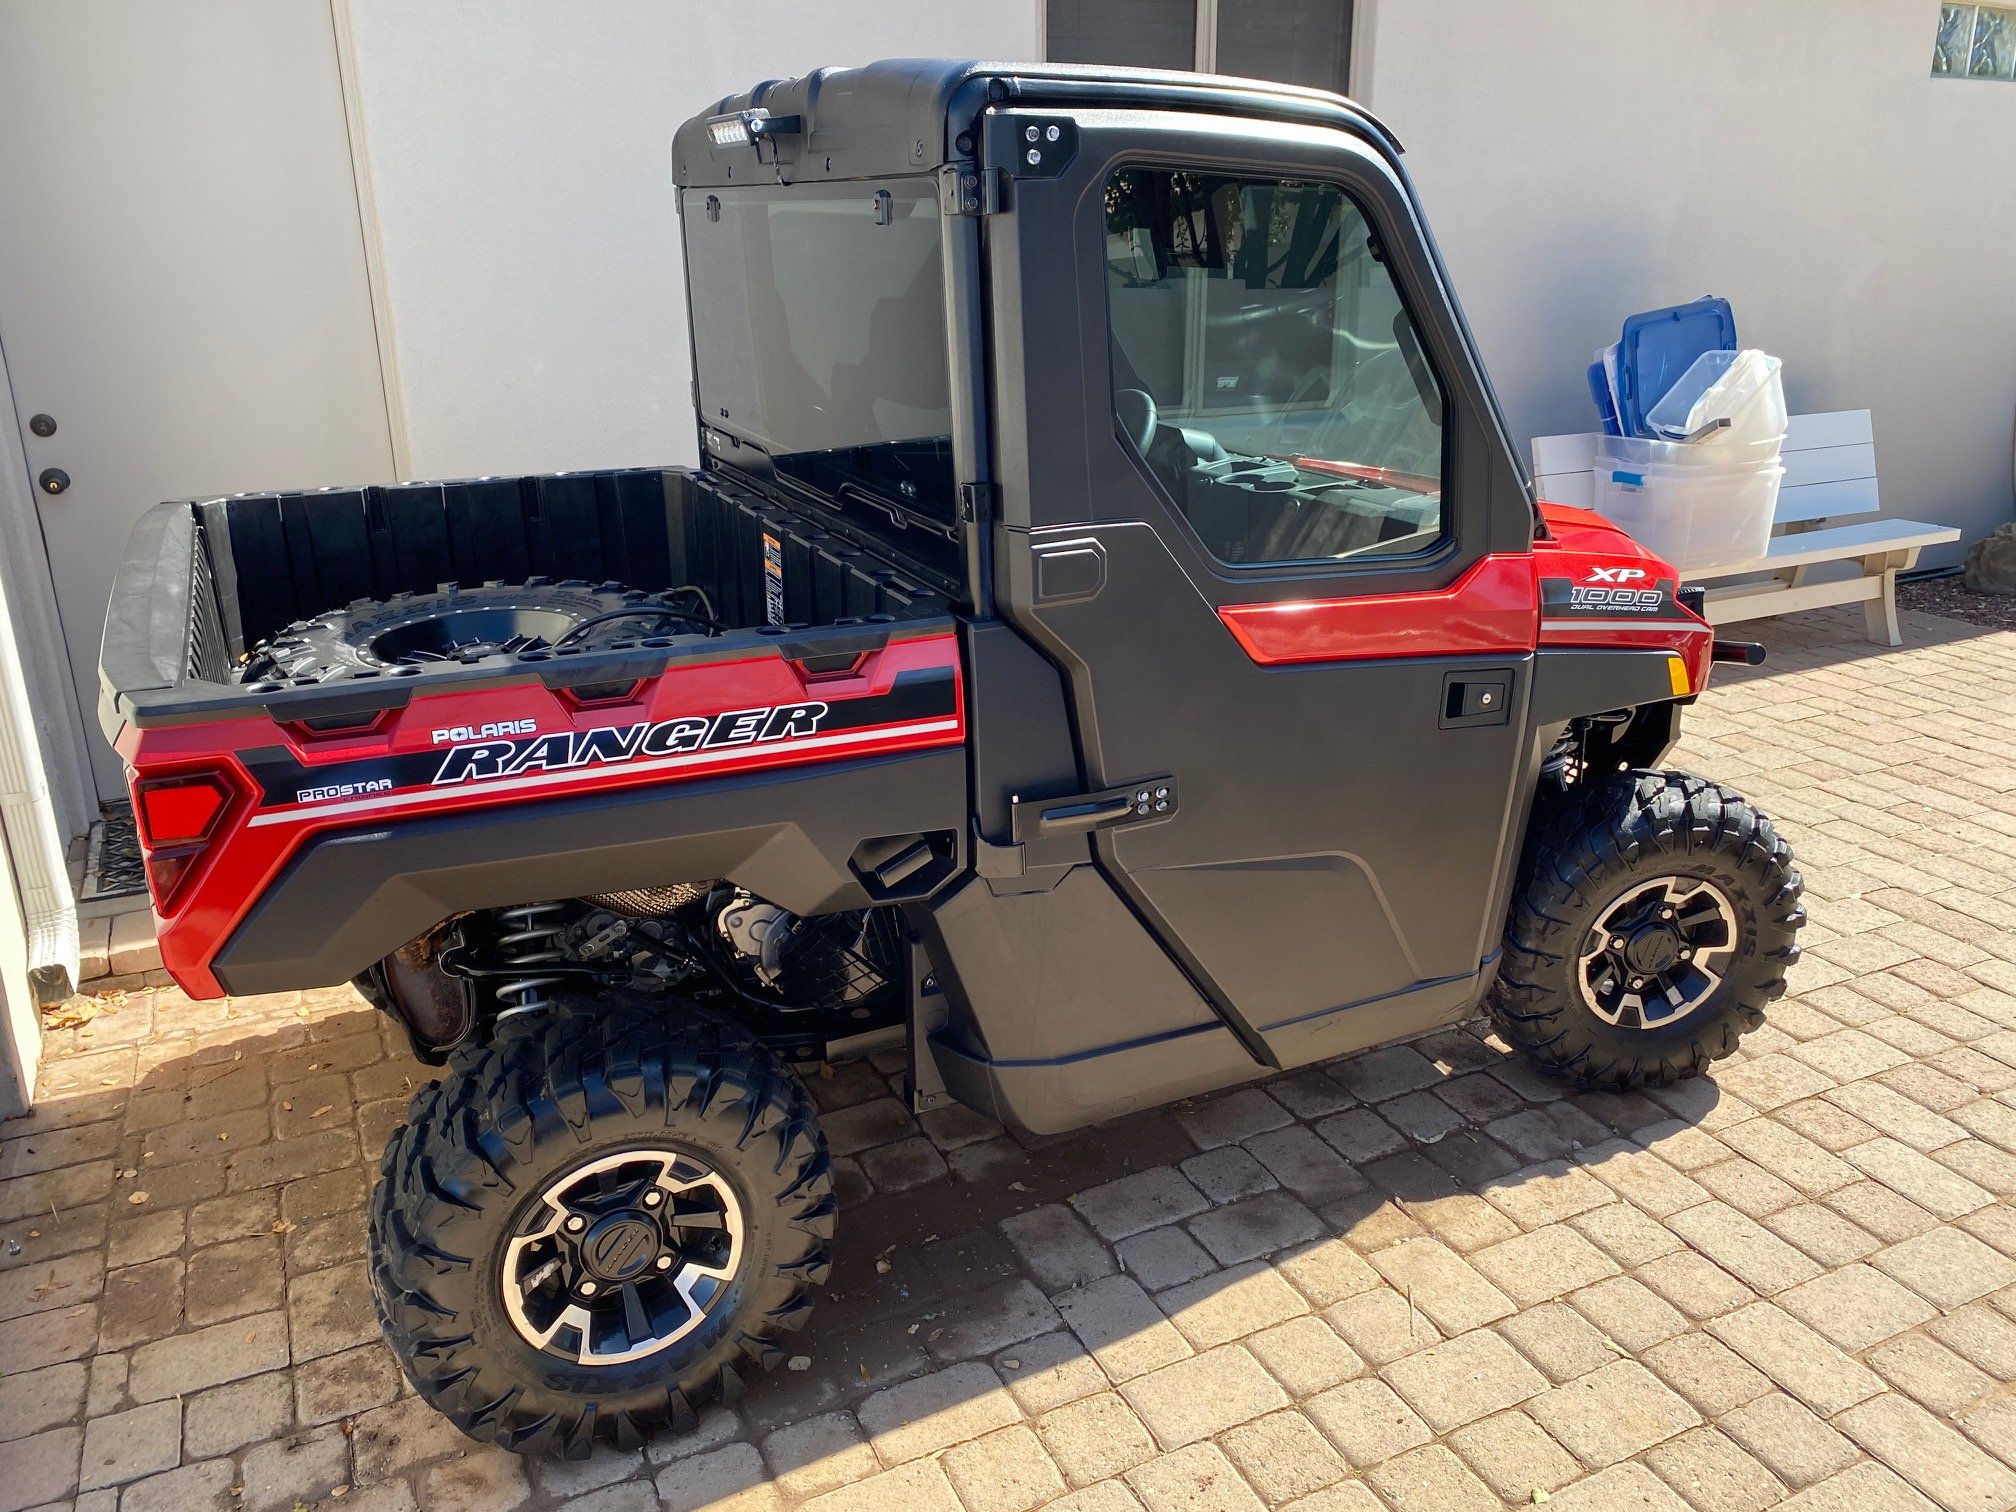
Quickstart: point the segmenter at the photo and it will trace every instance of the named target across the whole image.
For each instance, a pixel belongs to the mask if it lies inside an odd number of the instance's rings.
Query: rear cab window
[[[925,178],[873,182],[687,190],[682,202],[700,419],[710,430],[733,440],[718,458],[837,513],[898,557],[949,575],[959,572],[959,529],[953,452],[941,225],[936,185]]]

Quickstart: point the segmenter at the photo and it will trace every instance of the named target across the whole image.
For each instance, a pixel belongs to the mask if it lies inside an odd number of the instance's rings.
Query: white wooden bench
[[[1783,449],[1785,475],[1774,514],[1774,530],[1766,555],[1751,562],[1682,573],[1688,581],[1721,583],[1707,590],[1707,619],[1720,624],[1838,604],[1863,603],[1869,640],[1880,644],[1901,645],[1894,598],[1896,574],[1913,566],[1922,548],[1957,541],[1960,530],[1918,521],[1866,518],[1880,511],[1870,411],[1864,410],[1792,416]],[[1536,486],[1542,500],[1576,507],[1592,508],[1594,454],[1600,435],[1538,437],[1531,443]],[[1815,576],[1815,569],[1844,562],[1859,570],[1846,576]]]

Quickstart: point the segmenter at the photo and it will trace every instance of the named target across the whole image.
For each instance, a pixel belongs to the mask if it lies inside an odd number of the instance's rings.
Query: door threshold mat
[[[146,877],[133,814],[129,806],[106,806],[103,818],[91,825],[79,898],[80,903],[136,896],[146,892]]]

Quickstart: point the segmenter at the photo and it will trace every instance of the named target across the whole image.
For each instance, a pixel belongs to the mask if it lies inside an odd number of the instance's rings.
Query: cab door
[[[1160,111],[1041,110],[991,109],[983,122],[984,163],[1010,178],[986,229],[994,353],[999,609],[1065,672],[1087,793],[1024,804],[1026,826],[1084,830],[1101,869],[1260,1063],[1297,1065],[1461,1015],[1493,966],[1535,753],[1527,715],[1537,629],[1530,497],[1406,186],[1378,148],[1345,130]]]

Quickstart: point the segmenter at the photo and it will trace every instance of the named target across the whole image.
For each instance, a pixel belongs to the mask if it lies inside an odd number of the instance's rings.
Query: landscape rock
[[[1968,590],[2016,596],[2016,521],[2001,525],[1987,537],[1971,545],[1965,556],[1963,582]]]

